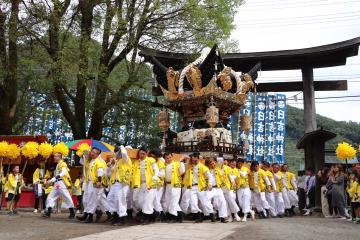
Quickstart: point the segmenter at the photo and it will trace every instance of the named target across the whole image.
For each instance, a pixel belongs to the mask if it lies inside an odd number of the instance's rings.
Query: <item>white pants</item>
[[[87,205],[83,212],[85,212],[90,214],[94,214],[97,208],[101,208],[99,209],[104,212],[108,210],[109,208],[105,193],[103,187],[98,188],[94,187],[93,183],[90,180],[87,185],[87,189],[86,190],[88,195],[87,198]]]
[[[163,208],[164,212],[167,212],[171,214],[172,215],[177,216],[178,211],[182,211],[181,210],[179,203],[181,195],[181,188],[173,188],[171,184],[166,184],[166,188],[165,191]]]
[[[269,210],[272,217],[276,216],[277,215],[276,208],[275,197],[274,192],[266,192],[265,195],[267,201],[269,205]]]
[[[155,190],[154,207],[155,211],[159,212],[163,211],[162,204],[161,204],[164,191],[164,187],[159,187],[161,188],[155,189]]]
[[[326,186],[325,185],[321,187],[321,198],[322,214],[325,216],[323,217],[327,217],[330,216],[329,207],[327,198],[325,194],[327,190]]]
[[[298,204],[298,196],[295,190],[288,190],[288,194],[291,207],[292,206],[297,206]]]
[[[83,192],[82,199],[83,209],[86,209],[88,201],[88,196],[87,185],[88,184],[84,183],[83,188]]]
[[[198,186],[196,185],[189,189],[185,189],[183,195],[181,202],[181,208],[183,212],[187,213],[190,206],[190,209],[191,213],[196,213],[203,212],[205,216],[207,216],[211,213],[213,213],[213,207],[207,195],[207,191],[198,191]],[[202,207],[202,211],[199,206],[199,201]]]
[[[250,203],[251,205],[251,192],[249,188],[241,188],[237,190],[237,196],[240,208],[241,208],[243,213],[246,214],[250,212],[251,210]]]
[[[154,199],[156,194],[156,190],[154,189],[147,189],[147,187],[146,183],[142,183],[140,187],[133,190],[133,196],[134,210],[137,212],[141,210],[144,214],[153,214],[154,210]]]
[[[277,213],[280,214],[284,214],[285,212],[285,205],[282,192],[274,192],[275,200],[275,208]]]
[[[66,208],[73,208],[74,206],[71,195],[66,187],[65,183],[63,181],[59,181],[54,184],[54,188],[53,189],[49,194],[46,201],[46,207],[54,208],[56,201],[62,195]]]
[[[212,190],[207,192],[208,198],[212,203],[215,209],[218,211],[220,219],[221,218],[226,218],[228,215],[227,205],[226,200],[223,193],[222,189],[218,188],[212,188]]]
[[[283,188],[282,191],[282,196],[284,201],[285,209],[290,209],[291,207],[290,201],[289,198],[288,190],[285,188]]]
[[[236,202],[236,195],[234,191],[229,189],[223,188],[224,195],[227,203],[228,210],[228,214],[232,213],[237,214],[239,212],[239,208]]]
[[[255,191],[253,193],[254,198],[255,206],[258,212],[264,212],[264,209],[269,209],[270,207],[266,199],[265,192],[261,192]]]
[[[106,199],[107,199],[109,209],[107,210],[110,212],[117,212],[120,218],[121,217],[127,216],[127,199],[128,193],[130,189],[128,184],[120,183],[119,182],[115,182],[111,187],[108,195]]]

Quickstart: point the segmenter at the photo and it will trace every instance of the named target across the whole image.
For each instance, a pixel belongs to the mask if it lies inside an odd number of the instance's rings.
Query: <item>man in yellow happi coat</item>
[[[239,176],[237,179],[237,196],[240,208],[241,208],[243,213],[244,213],[244,216],[241,221],[246,223],[248,213],[250,213],[253,220],[255,218],[255,214],[253,210],[251,210],[251,191],[249,185],[249,176],[251,172],[249,166],[245,163],[245,159],[238,159],[237,165],[238,173],[239,171]]]
[[[265,173],[268,178],[270,182],[270,187],[266,189],[265,196],[267,201],[269,205],[269,212],[272,217],[278,216],[277,215],[275,203],[275,195],[274,193],[277,189],[273,174],[271,170],[271,167],[269,163],[265,161],[264,160],[261,164],[261,169],[265,171]]]
[[[238,176],[238,172],[236,169],[236,163],[235,159],[230,161],[226,161],[225,164],[220,165],[224,173],[224,184],[222,189],[224,193],[225,198],[227,202],[229,216],[229,220],[232,221],[234,219],[239,222],[241,219],[238,214],[239,210],[240,210],[236,202],[236,179]],[[218,164],[219,164],[221,160],[223,162],[224,161],[222,157],[218,158],[217,157]],[[228,164],[226,163],[229,162]]]
[[[283,182],[283,195],[285,206],[285,212],[289,215],[295,215],[294,209],[298,202],[297,189],[297,185],[295,175],[294,173],[290,172],[287,164],[283,164],[281,167],[281,171],[283,175],[282,184]]]
[[[183,181],[184,186],[185,190],[182,197],[181,204],[182,211],[187,213],[189,207],[192,214],[194,214],[196,218],[196,222],[202,222],[203,218],[201,212],[206,216],[213,214],[213,207],[207,195],[207,191],[212,189],[210,182],[209,184],[210,174],[209,170],[206,166],[199,162],[199,157],[200,155],[197,151],[190,156],[190,163],[185,163],[186,169]],[[202,211],[199,206],[199,202],[201,203]]]
[[[275,201],[276,210],[277,214],[279,217],[283,217],[283,216],[285,212],[285,205],[282,192],[283,192],[283,181],[282,183],[283,175],[281,171],[280,172],[280,168],[279,164],[275,163],[272,166],[272,170],[276,186],[276,190],[274,191]]]
[[[62,153],[54,153],[54,160],[57,165],[54,172],[54,177],[47,183],[53,183],[54,187],[48,196],[46,202],[47,212],[42,216],[46,217],[50,217],[53,209],[57,201],[61,196],[66,206],[70,210],[70,214],[69,218],[75,218],[74,205],[71,196],[68,190],[69,187],[71,187],[71,180],[68,167],[66,163],[62,159]]]
[[[250,187],[253,191],[252,194],[253,194],[255,206],[257,210],[261,217],[265,218],[268,217],[269,213],[269,208],[270,208],[269,204],[266,199],[265,192],[270,189],[271,184],[264,170],[261,169],[258,162],[255,161],[251,163],[251,172],[249,180],[250,186]]]
[[[132,162],[124,146],[120,146],[120,150],[116,153],[115,158],[111,163],[110,168],[110,183],[111,187],[107,198],[109,208],[109,212],[113,213],[112,222],[113,225],[121,225],[125,224],[125,218],[127,215],[127,197],[129,196],[131,175],[132,167]]]
[[[179,203],[181,195],[182,176],[185,172],[185,166],[183,161],[172,161],[172,154],[166,152],[163,156],[166,165],[165,170],[165,187],[164,202],[163,207],[164,211],[167,215],[170,222],[176,222],[177,218],[181,223],[183,219],[183,214],[180,207]]]
[[[163,197],[164,191],[164,187],[165,167],[165,161],[160,150],[161,149],[154,149],[149,152],[149,157],[153,157],[156,161],[159,171],[158,178],[159,176],[159,178],[156,184],[155,198],[154,201],[154,220],[156,221],[161,220],[165,220],[165,216],[161,202]]]
[[[84,195],[84,200],[88,202],[86,204],[84,207],[84,215],[81,217],[77,217],[78,220],[83,221],[87,223],[93,223],[93,214],[97,211],[96,220],[97,222],[100,219],[102,212],[106,212],[108,221],[111,217],[109,210],[108,204],[106,200],[105,189],[106,184],[107,184],[105,171],[107,167],[105,161],[100,157],[101,150],[95,147],[93,147],[90,154],[91,160],[84,162],[84,173],[86,184],[86,189]],[[96,208],[100,208],[98,212]]]
[[[40,203],[41,204],[43,209],[45,209],[45,196],[44,187],[43,187],[45,182],[50,179],[50,174],[48,170],[45,170],[45,161],[42,159],[40,159],[38,164],[40,165],[35,169],[35,170],[33,174],[33,182],[35,199],[34,212],[38,212],[39,208]]]
[[[217,162],[214,157],[210,157],[210,158],[206,160],[206,166],[209,168],[210,172],[210,177],[209,181],[212,187],[208,192],[208,196],[214,207],[218,212],[218,215],[222,223],[226,223],[227,222],[226,218],[228,217],[228,212],[226,200],[222,188],[224,184],[224,174],[219,165],[222,162]],[[215,215],[211,213],[211,221],[214,222],[216,221]]]
[[[8,174],[6,184],[5,182],[6,197],[7,195],[6,201],[7,199],[7,207],[9,211],[8,215],[12,215],[17,214],[16,207],[17,209],[17,204],[20,198],[21,190],[21,189],[24,184],[23,178],[22,176],[19,172],[19,167],[20,166],[16,165],[12,167],[12,172]]]
[[[131,184],[133,189],[133,201],[134,203],[133,210],[138,213],[137,218],[144,224],[148,224],[151,220],[152,215],[154,212],[154,203],[157,185],[159,178],[159,170],[155,159],[147,156],[147,150],[143,147],[139,149],[138,155],[138,159],[133,161],[132,172]]]

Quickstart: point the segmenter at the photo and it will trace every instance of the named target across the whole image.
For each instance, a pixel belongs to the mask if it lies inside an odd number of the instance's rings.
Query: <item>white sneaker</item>
[[[233,222],[234,220],[231,214],[230,215],[228,219],[229,222]]]
[[[41,210],[41,213],[45,213],[45,210]]]
[[[244,214],[244,216],[241,220],[241,222],[247,222],[247,214]]]
[[[255,220],[255,213],[252,209],[250,212],[251,216],[251,219],[254,220]]]
[[[239,215],[235,213],[234,216],[235,216],[235,220],[238,222],[242,221],[240,220],[242,219],[238,216]]]
[[[80,211],[78,210],[77,209],[76,214],[80,214]]]
[[[36,213],[39,211],[36,209],[35,208],[33,212]]]
[[[310,210],[307,210],[303,215],[303,216],[307,216],[310,215]]]

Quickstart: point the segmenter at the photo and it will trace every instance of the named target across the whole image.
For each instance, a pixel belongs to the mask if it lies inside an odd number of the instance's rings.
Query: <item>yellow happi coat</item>
[[[268,178],[270,182],[270,191],[267,192],[274,192],[274,188],[272,184],[272,179],[274,179],[273,173],[269,170],[266,170],[265,173]]]
[[[66,163],[62,160],[60,160],[60,161],[57,165],[57,170],[59,175],[64,167],[65,169],[66,167],[67,172],[65,176],[62,177],[62,179],[65,184],[67,188],[71,188],[71,182],[70,171]]]
[[[40,168],[38,168],[34,171],[33,176],[33,184],[35,184],[40,182]],[[43,180],[46,180],[50,179],[50,174],[48,170],[46,170],[44,177],[43,175]]]
[[[11,173],[7,176],[7,180],[4,189],[5,190],[7,195],[11,193],[12,194],[16,194],[16,190],[18,190],[17,193],[20,194],[21,192],[21,188],[24,184],[24,182],[21,174],[19,172],[18,175],[18,180],[17,182],[16,178],[13,173]],[[18,181],[20,184],[20,185],[17,189]]]
[[[122,158],[118,159],[114,167],[111,172],[110,178],[110,182],[112,186],[115,183],[116,179],[116,174],[118,174],[118,180],[121,184],[122,183],[130,185],[132,173],[132,162],[130,158],[129,158],[127,162]]]
[[[274,178],[276,179],[274,179],[276,184],[276,191],[278,192],[282,192],[283,187],[283,183],[282,180],[284,176],[282,172],[280,171],[276,172],[278,173],[274,173],[275,176],[275,174],[279,177],[281,178],[279,179]]]
[[[98,157],[98,158],[95,159],[92,165],[91,170],[90,168],[90,164],[91,160],[86,160],[84,164],[85,164],[85,180],[88,185],[89,179],[89,172],[90,170],[91,179],[93,184],[95,185],[98,180],[98,171],[99,169],[103,169],[104,173],[101,181],[102,185],[107,186],[107,180],[105,172],[106,168],[107,168],[106,163],[104,160]]]
[[[258,184],[257,188],[258,192],[265,192],[266,190],[266,184],[265,180],[266,176],[266,172],[264,170],[260,169],[258,171]],[[255,190],[255,172],[251,171],[250,175],[249,176],[249,184],[251,189],[254,190]]]
[[[206,166],[199,162],[198,165],[198,191],[206,191],[208,186],[208,183],[206,174],[209,170]],[[189,164],[187,169],[186,169],[184,177],[183,184],[185,188],[191,188],[193,184],[193,174],[194,176],[193,165],[191,164]]]
[[[249,188],[249,176],[251,171],[250,170],[247,166],[243,166],[239,169],[238,173],[239,171],[239,177],[237,179],[237,186],[238,190],[240,188]],[[245,177],[242,177],[240,173],[241,172],[245,172],[247,173]]]
[[[147,157],[144,159],[145,163],[145,177],[146,185],[148,189],[157,187],[157,181],[153,182],[152,178],[155,174],[154,170],[152,166],[157,161],[153,158],[151,157]],[[141,181],[142,181],[141,177],[140,160],[135,160],[133,163],[132,168],[131,187],[134,188],[139,188],[141,185]]]
[[[285,174],[286,179],[286,183],[288,191],[289,190],[293,190],[297,187],[295,185],[294,187],[291,180],[295,177],[295,174],[291,172],[285,172],[287,173],[283,173],[283,177]]]
[[[77,196],[81,196],[82,194],[81,182],[79,178],[77,178],[74,183],[73,186],[73,195]]]
[[[353,181],[350,185],[348,189],[348,192],[351,199],[351,202],[360,202],[360,183],[359,185],[358,181]]]

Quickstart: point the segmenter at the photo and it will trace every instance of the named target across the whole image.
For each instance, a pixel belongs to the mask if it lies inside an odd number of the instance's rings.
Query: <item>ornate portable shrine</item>
[[[257,72],[260,68],[260,63],[257,63],[251,70],[246,73],[239,74],[229,67],[225,66],[216,45],[211,49],[207,47],[201,51],[201,55],[193,61],[185,58],[183,62],[175,61],[161,61],[155,56],[148,52],[140,52],[141,56],[145,57],[145,61],[152,63],[157,83],[153,90],[153,94],[157,96],[163,95],[165,99],[165,107],[159,112],[159,125],[163,132],[163,140],[162,147],[165,151],[169,151],[179,153],[190,153],[196,151],[200,152],[205,156],[211,154],[223,155],[227,159],[235,158],[243,154],[243,146],[238,144],[231,135],[229,124],[230,115],[237,114],[241,107],[246,104],[248,92],[254,87],[254,81],[257,76]],[[180,131],[176,133],[169,130],[170,120],[168,109],[180,113]],[[249,118],[241,118],[240,127],[248,128],[251,124],[251,119]]]

